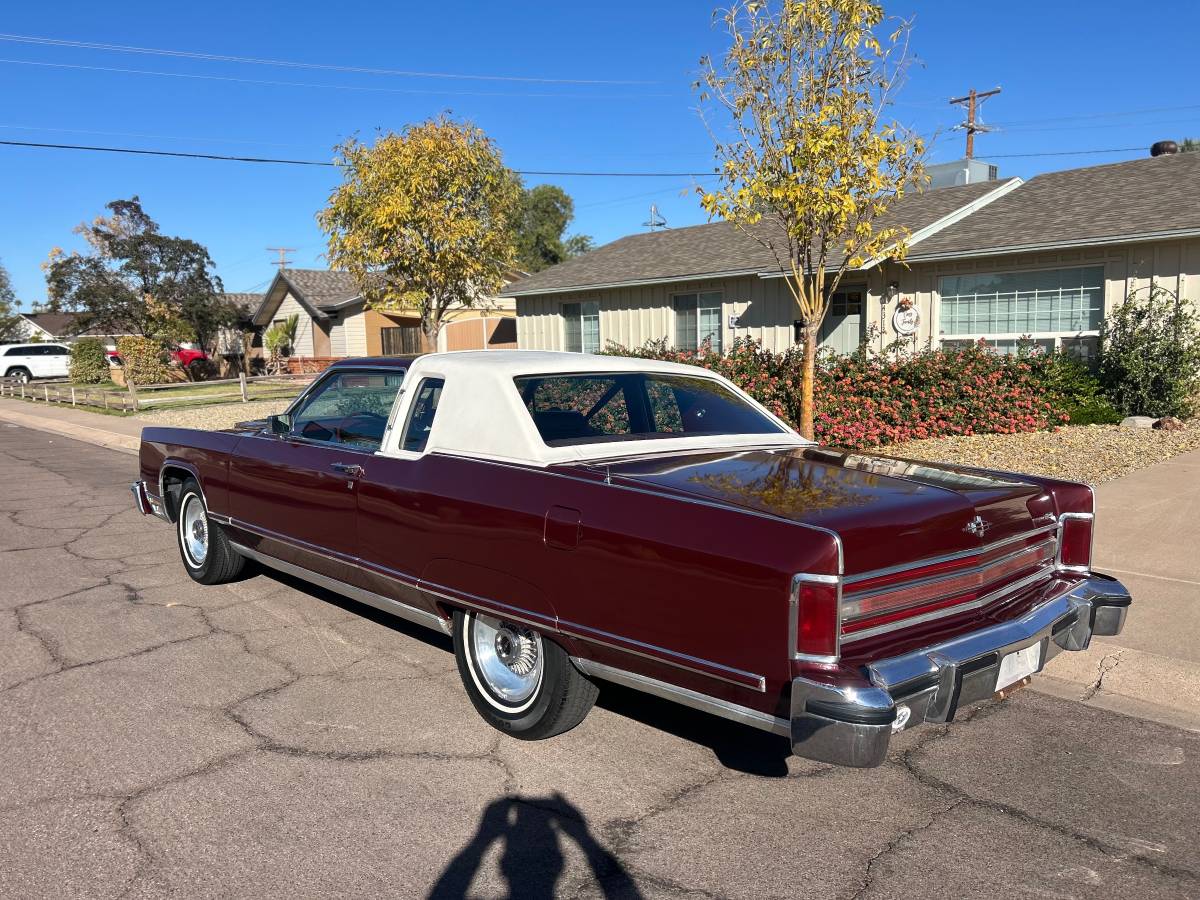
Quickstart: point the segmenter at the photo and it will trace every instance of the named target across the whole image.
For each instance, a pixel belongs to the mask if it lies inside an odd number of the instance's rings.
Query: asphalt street
[[[948,727],[927,727],[903,733],[885,767],[847,771],[789,756],[786,741],[606,685],[599,705],[579,728],[550,742],[517,742],[484,726],[461,689],[448,639],[282,576],[257,574],[222,588],[195,586],[183,572],[170,527],[134,512],[127,485],[135,476],[132,456],[0,423],[0,897],[552,897],[1195,897],[1200,895],[1200,735],[1029,690],[973,710]]]

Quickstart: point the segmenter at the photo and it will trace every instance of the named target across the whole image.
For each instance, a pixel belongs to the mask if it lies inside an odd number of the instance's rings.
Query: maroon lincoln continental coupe
[[[492,351],[344,361],[325,371],[283,415],[220,432],[155,427],[143,430],[136,505],[175,526],[184,567],[200,583],[216,584],[236,577],[248,559],[287,572],[408,620],[450,632],[464,686],[484,720],[519,739],[548,738],[580,723],[598,695],[597,681],[615,682],[785,736],[799,755],[851,766],[877,766],[885,757],[891,734],[923,722],[950,722],[959,708],[1023,684],[1060,650],[1084,650],[1093,635],[1119,634],[1132,598],[1118,581],[1092,571],[1093,496],[1087,486],[1043,478],[923,463],[817,446],[803,439],[727,380],[699,368],[634,359],[522,351]]]

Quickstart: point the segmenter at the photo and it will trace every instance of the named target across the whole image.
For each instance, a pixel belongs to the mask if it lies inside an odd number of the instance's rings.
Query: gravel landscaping
[[[137,419],[150,424],[216,430],[228,428],[242,421],[264,418],[269,415],[283,412],[290,404],[293,398],[218,404],[207,406],[195,406],[179,409],[152,410],[137,414]]]
[[[1200,422],[1193,422],[1185,430],[1167,431],[1111,425],[1067,426],[1052,432],[977,435],[934,439],[880,447],[879,452],[891,456],[1043,475],[1094,484],[1106,482],[1188,451],[1200,449]]]

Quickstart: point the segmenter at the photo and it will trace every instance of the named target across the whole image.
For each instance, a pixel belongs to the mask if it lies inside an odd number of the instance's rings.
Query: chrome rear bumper
[[[150,494],[145,481],[140,481],[130,484],[130,490],[134,499],[135,506],[142,515],[154,515],[165,520],[168,518],[162,500],[158,497]]]
[[[1037,606],[1019,618],[987,627],[935,645],[868,665],[863,679],[851,684],[834,676],[827,682],[803,676],[792,680],[791,711],[791,736],[793,751],[798,755],[847,766],[864,767],[879,765],[885,758],[892,733],[921,722],[950,723],[959,708],[994,695],[1001,662],[1008,653],[1040,643],[1039,672],[1058,652],[1086,650],[1093,635],[1109,636],[1121,633],[1132,597],[1118,580],[1094,573],[1072,589]]]

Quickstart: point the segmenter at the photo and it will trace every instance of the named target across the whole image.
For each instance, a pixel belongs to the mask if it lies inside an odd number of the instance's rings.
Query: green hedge
[[[105,353],[105,346],[100,340],[93,338],[82,338],[71,346],[71,357],[69,375],[72,382],[78,384],[100,384],[108,381],[110,377],[109,366]]]

